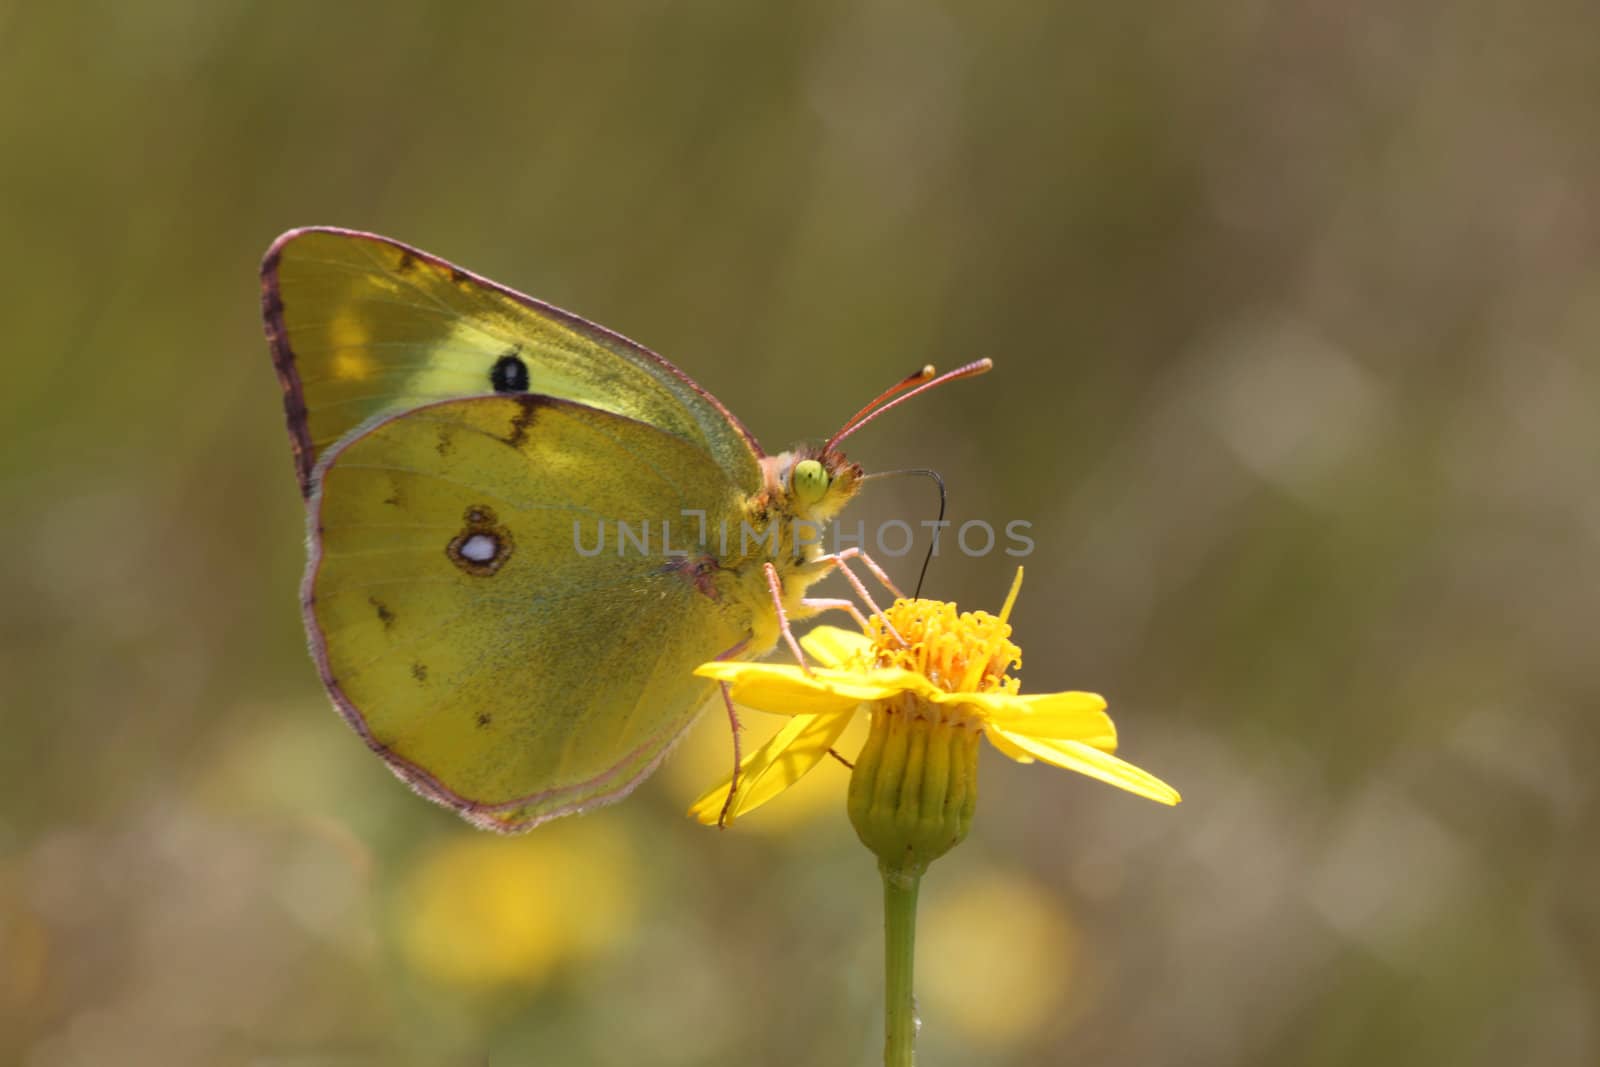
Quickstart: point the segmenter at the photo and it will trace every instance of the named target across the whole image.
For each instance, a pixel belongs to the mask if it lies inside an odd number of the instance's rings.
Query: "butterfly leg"
[[[902,595],[877,564],[854,546],[841,552],[819,557],[815,562],[835,567],[845,577],[858,597],[867,605],[873,616],[880,620],[887,631],[902,645],[908,644],[890,622],[887,617],[871,596],[865,585],[848,565],[850,559],[861,558],[883,585],[898,597]],[[857,618],[865,631],[865,619]]]
[[[719,682],[720,691],[729,717],[733,747],[733,770],[727,796],[718,817],[718,828],[723,830],[727,826],[739,785],[742,756],[740,735],[741,725],[731,694],[729,686],[726,682]]]
[[[804,598],[801,603],[804,607],[813,612],[819,613],[830,610],[842,610],[848,612],[864,633],[868,628],[867,619],[852,600],[841,598]]]
[[[795,656],[802,669],[807,675],[812,674],[808,662],[794,635],[783,603],[782,586],[775,565],[769,561],[764,564],[764,571],[776,614],[777,620],[781,635]]]
[[[835,554],[835,558],[842,562],[859,558],[862,562],[884,588],[893,593],[896,598],[904,598],[903,594],[877,562],[858,546],[852,546]]]
[[[730,815],[739,784],[740,770],[742,760],[741,741],[741,723],[734,703],[731,698],[731,691],[727,682],[719,682],[720,691],[729,720],[733,751],[733,770],[729,786],[728,794],[718,818],[718,829],[725,828]],[[742,641],[715,657],[719,661],[727,660],[739,654],[748,645],[748,639]]]

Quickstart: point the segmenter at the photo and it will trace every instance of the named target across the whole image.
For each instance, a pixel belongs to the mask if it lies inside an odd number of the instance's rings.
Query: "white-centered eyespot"
[[[463,519],[466,525],[446,546],[446,555],[463,572],[476,577],[488,577],[496,573],[512,555],[514,543],[510,530],[499,523],[493,509],[483,505],[474,505],[466,509]]]
[[[498,542],[492,535],[480,533],[470,535],[460,548],[460,555],[466,559],[480,563],[488,562],[494,558],[498,551]]]

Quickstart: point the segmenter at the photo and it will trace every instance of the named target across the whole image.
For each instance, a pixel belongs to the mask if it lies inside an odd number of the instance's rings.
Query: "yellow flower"
[[[730,684],[733,700],[754,709],[792,717],[779,734],[740,763],[738,793],[728,811],[728,822],[774,798],[823,760],[860,708],[869,707],[876,721],[902,715],[908,720],[982,733],[997,750],[1019,762],[1040,761],[1081,773],[1164,804],[1177,804],[1179,793],[1150,774],[1113,756],[1117,736],[1102,696],[1081,692],[1022,694],[1010,671],[1022,662],[1008,620],[1022,581],[1021,568],[998,618],[983,612],[958,613],[955,604],[929,600],[896,600],[882,619],[872,618],[864,634],[822,626],[800,638],[805,650],[822,665],[807,670],[796,665],[718,661],[702,665],[695,673]],[[717,824],[731,785],[726,781],[700,798],[689,810],[702,823]]]
[[[623,835],[590,827],[580,830],[558,825],[551,833],[515,838],[470,834],[454,834],[427,849],[414,863],[395,900],[402,950],[416,970],[433,981],[483,991],[510,985],[538,986],[560,965],[600,956],[627,936],[634,923],[637,906],[631,844]]]
[[[927,1015],[960,1032],[987,1051],[1015,1046],[1071,1023],[1090,996],[1087,988],[1098,976],[1081,973],[1092,965],[1092,953],[1082,952],[1083,941],[1063,898],[1020,872],[1008,871],[990,865],[964,871],[949,888],[925,900],[916,955],[919,966],[918,999]],[[1004,915],[1004,928],[997,930],[993,918]]]

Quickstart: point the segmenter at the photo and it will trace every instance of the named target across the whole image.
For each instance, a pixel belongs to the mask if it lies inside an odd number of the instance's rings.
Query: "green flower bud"
[[[877,855],[884,874],[920,877],[930,863],[964,840],[970,827],[977,799],[977,756],[981,725],[964,717],[944,717],[947,710],[907,692],[871,705],[869,736],[854,765],[847,798],[848,813],[862,843]]]

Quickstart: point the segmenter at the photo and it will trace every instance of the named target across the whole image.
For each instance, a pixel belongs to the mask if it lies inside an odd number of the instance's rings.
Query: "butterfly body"
[[[784,616],[806,615],[805,591],[830,568],[819,533],[859,489],[861,470],[830,447],[769,456],[723,406],[667,361],[618,335],[386,238],[346,230],[308,229],[281,236],[263,262],[263,311],[284,398],[296,473],[307,502],[310,559],[300,598],[313,656],[335,705],[371,748],[418,791],[490,829],[517,830],[623,796],[651,771],[717,691],[691,670],[708,659],[759,657],[779,642]]]

